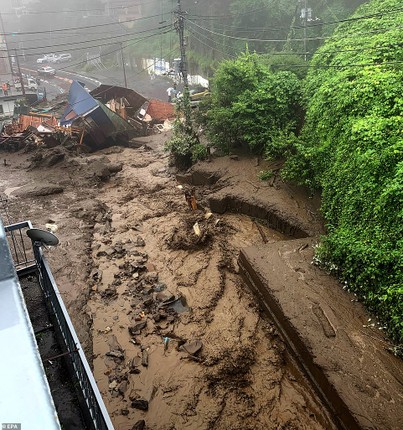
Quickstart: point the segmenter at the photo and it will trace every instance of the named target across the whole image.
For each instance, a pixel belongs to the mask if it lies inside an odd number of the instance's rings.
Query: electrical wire
[[[128,48],[142,41],[152,37],[159,36],[160,36],[161,32],[156,32],[156,33],[149,35],[143,37],[139,39],[137,39],[131,43],[125,46],[124,49]],[[61,71],[69,69],[69,68],[79,66],[87,63],[87,59],[84,60],[77,63],[67,65],[67,66],[56,69],[57,71]],[[110,51],[108,54],[116,53],[116,52],[120,51],[121,47],[118,48]],[[172,28],[171,28],[161,33],[163,34],[167,34],[172,31]],[[101,58],[102,54],[98,54],[91,59],[94,59]],[[10,73],[2,73],[0,76],[10,76]],[[105,46],[105,44],[101,45],[98,46]]]
[[[331,36],[311,37],[304,38],[282,39],[271,39],[251,38],[239,37],[217,32],[207,28],[199,25],[191,20],[187,19],[187,22],[192,24],[196,26],[201,29],[213,34],[231,39],[238,40],[246,41],[265,42],[271,42],[276,43],[280,42],[301,41],[310,41],[325,40],[334,39],[338,37],[345,39],[346,37],[354,35],[354,36],[371,34],[375,34],[381,32],[391,31],[398,30],[403,28],[403,26],[391,27],[374,30],[365,32],[351,33],[343,33],[343,35],[336,34]]]
[[[155,62],[143,69],[139,72],[133,75],[134,77],[139,75],[145,72],[152,67],[156,66],[155,65]],[[73,106],[86,100],[91,97],[93,96],[89,95],[86,95],[88,96],[79,100],[78,100],[72,104],[69,104],[69,106]],[[97,93],[97,97],[102,94],[108,91],[112,88],[118,87],[115,85],[112,86],[110,86],[104,90]],[[170,52],[167,54],[170,56],[173,54],[174,50]],[[117,52],[118,50],[114,51]]]
[[[112,23],[97,24],[81,27],[70,27],[58,29],[52,29],[51,31],[52,33],[63,32],[67,31],[84,29],[104,27],[112,25],[119,25],[124,23],[128,23],[140,21],[157,17],[159,17],[159,14],[155,15],[152,15],[145,17],[138,18],[127,20],[111,22]],[[17,32],[9,32],[1,33],[5,36],[15,36],[26,35],[41,34],[45,34],[49,33],[49,30],[43,30],[41,31]]]
[[[130,37],[134,35],[167,28],[171,27],[171,24],[169,24],[164,26],[140,31],[117,36],[113,36],[101,38],[91,40],[79,41],[73,43],[76,44],[83,44],[95,42],[105,40],[109,40],[124,37]],[[54,50],[53,48],[57,48],[63,46],[71,46],[71,42],[69,43],[55,44],[38,47],[28,48],[23,49],[24,52],[28,51],[32,51],[43,50],[48,48],[52,48],[56,53],[61,51]],[[91,48],[105,46],[105,43],[101,44],[74,48],[69,49],[69,51],[73,51]],[[31,56],[37,56],[38,54],[36,51],[35,53],[21,54],[17,54],[18,57]],[[0,57],[1,58],[8,58],[8,56]],[[0,50],[0,51],[6,52],[6,50]],[[118,41],[114,43],[122,42]],[[112,42],[108,45],[113,44]]]
[[[96,8],[94,9],[78,9],[72,10],[74,9],[68,10],[38,11],[31,11],[27,12],[27,11],[22,12],[20,16],[34,15],[55,14],[67,13],[88,12],[92,12],[99,11],[104,12],[106,8]],[[117,6],[113,7],[109,7],[108,10],[119,10],[132,7],[141,6],[148,4],[148,2],[140,3],[134,3],[130,2],[125,5]],[[17,12],[2,12],[2,15],[17,16]]]
[[[386,48],[390,48],[403,47],[403,43],[391,43],[391,44],[376,46],[363,47],[354,49],[345,49],[335,50],[321,51],[314,54],[317,55],[321,55],[334,54],[346,52],[358,52],[373,51],[380,50]],[[266,54],[272,56],[287,56],[291,54],[294,55],[306,55],[302,52],[297,52],[291,51],[293,52],[256,52],[259,54]],[[195,35],[201,36],[207,39],[215,44],[218,42],[217,41],[199,32],[193,28],[194,29],[189,30]],[[229,45],[225,46],[236,51],[235,48]]]
[[[237,32],[245,32],[258,31],[262,32],[287,30],[292,29],[291,30],[320,27],[327,25],[334,25],[347,22],[351,22],[366,19],[370,19],[385,15],[399,13],[403,12],[403,7],[369,15],[365,15],[357,17],[342,19],[326,22],[309,22],[306,27],[303,25],[292,25],[288,28],[282,27],[253,27],[245,28],[222,24],[218,27],[230,29]],[[247,38],[239,38],[239,40],[252,41],[277,42],[287,42],[287,40],[272,39],[272,40],[267,39]],[[320,38],[320,37],[313,38],[312,37],[304,40],[320,40],[327,39],[324,37]],[[190,19],[189,17],[193,17],[197,15],[187,15],[187,20],[196,24],[194,19]],[[295,41],[303,41],[304,39],[291,39]],[[199,26],[207,31],[213,31],[211,30],[207,30],[205,27]],[[229,37],[231,36],[225,35],[223,37]],[[231,37],[235,38],[237,37],[233,36]]]
[[[222,54],[226,57],[228,56],[232,58],[236,58],[236,55],[232,55],[225,52],[213,46],[212,46],[205,42],[197,38],[196,34],[197,34],[204,37],[206,36],[200,34],[200,33],[195,32],[195,30],[189,30],[189,32],[195,36],[196,40],[204,45],[209,48]],[[205,37],[209,40],[215,42],[214,40],[207,37]]]
[[[327,25],[335,25],[340,23],[356,21],[375,18],[381,16],[403,12],[403,8],[397,8],[372,14],[359,16],[357,17],[348,18],[326,22],[316,22],[318,23],[313,22],[307,23],[307,28],[311,27]],[[194,21],[194,18],[210,18],[217,19],[228,18],[228,15],[215,15],[217,16],[211,15],[209,16],[205,15],[201,15],[187,14],[188,19],[192,18]],[[299,25],[297,26],[290,27],[296,29],[301,29],[305,28],[305,25]],[[287,28],[279,28],[282,29],[289,29]]]
[[[161,32],[158,32],[151,35],[146,36],[140,39],[136,40],[132,43],[126,45],[125,49],[133,46],[138,43],[151,37],[160,36]],[[64,67],[56,69],[61,71],[66,70],[72,67],[75,67],[79,65],[86,64],[88,60],[85,60],[75,64],[70,64]],[[110,54],[115,53],[119,51],[120,51],[121,47],[118,48],[107,53]],[[101,54],[98,55],[92,58],[93,59],[101,58]],[[163,32],[162,34],[166,34],[172,31],[172,29]]]

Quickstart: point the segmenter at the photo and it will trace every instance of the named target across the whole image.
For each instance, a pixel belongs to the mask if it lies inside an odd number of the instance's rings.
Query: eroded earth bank
[[[94,370],[95,376],[116,429],[144,428],[162,430],[175,429],[328,429],[333,427],[325,411],[290,358],[271,321],[263,315],[238,273],[237,258],[242,247],[267,242],[274,242],[321,231],[314,200],[276,180],[266,184],[258,181],[257,174],[262,168],[253,159],[230,157],[214,160],[195,169],[195,174],[177,179],[162,148],[167,135],[161,134],[139,140],[134,148],[113,147],[94,154],[79,154],[63,148],[51,149],[36,153],[4,154],[8,166],[1,167],[0,192],[8,198],[9,221],[31,219],[35,227],[42,228],[48,223],[57,225],[61,245],[46,252],[57,282]],[[285,235],[268,227],[251,217],[274,206],[285,210],[290,221],[280,226]],[[197,210],[191,210],[183,194],[193,187],[197,201]],[[259,209],[251,203],[260,198],[267,202],[266,209]],[[210,212],[211,205],[219,212],[230,209],[224,213]]]

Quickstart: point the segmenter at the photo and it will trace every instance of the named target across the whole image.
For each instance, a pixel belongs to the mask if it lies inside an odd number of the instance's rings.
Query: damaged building
[[[133,138],[164,130],[170,128],[170,122],[175,116],[174,108],[171,104],[157,100],[148,100],[137,92],[123,87],[108,85],[101,85],[90,92],[79,81],[73,81],[69,91],[67,103],[58,103],[41,111],[37,109],[25,115],[19,115],[3,125],[0,131],[0,148],[6,150],[19,150],[29,144],[38,145],[42,143],[52,146],[71,140],[78,145],[84,144],[92,150],[98,149],[116,144],[125,145]]]

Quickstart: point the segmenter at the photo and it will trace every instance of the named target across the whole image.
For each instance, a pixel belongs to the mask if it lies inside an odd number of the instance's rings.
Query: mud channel
[[[55,277],[89,359],[93,364],[94,374],[115,427],[120,430],[139,429],[171,430],[176,429],[243,429],[326,429],[333,428],[325,411],[294,364],[271,321],[266,318],[238,274],[237,259],[241,248],[254,244],[284,240],[290,237],[268,227],[274,222],[264,223],[241,213],[230,196],[239,188],[247,198],[264,192],[275,193],[283,184],[271,184],[269,191],[256,178],[258,168],[252,160],[217,159],[202,168],[217,172],[217,178],[209,184],[195,186],[198,209],[193,211],[184,199],[184,190],[190,189],[189,180],[178,182],[175,173],[168,166],[168,158],[161,148],[168,135],[160,134],[140,140],[136,148],[113,147],[95,154],[66,154],[50,167],[46,161],[32,163],[32,153],[2,154],[8,161],[0,170],[0,193],[8,197],[7,213],[2,207],[4,222],[30,219],[35,227],[44,228],[47,223],[55,224],[61,245],[46,252]],[[309,228],[320,228],[313,201],[293,190],[288,190],[291,197],[287,202],[279,198],[277,204],[293,205],[296,219],[302,219],[296,230],[300,236]],[[210,201],[232,206],[216,213],[210,213]],[[238,163],[235,168],[238,174],[228,174],[228,165]]]

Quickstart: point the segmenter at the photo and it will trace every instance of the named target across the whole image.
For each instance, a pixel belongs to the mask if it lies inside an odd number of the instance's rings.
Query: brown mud
[[[327,414],[290,358],[271,321],[266,318],[241,280],[238,271],[237,260],[240,248],[256,244],[274,242],[322,231],[316,201],[299,189],[291,188],[277,179],[268,183],[259,182],[256,175],[265,167],[248,158],[224,158],[200,165],[192,171],[208,177],[215,171],[215,179],[197,184],[189,177],[177,179],[168,166],[168,157],[161,149],[166,136],[162,134],[142,139],[140,148],[110,148],[95,154],[67,154],[53,166],[31,165],[30,154],[2,154],[8,165],[0,168],[0,192],[8,197],[9,218],[3,222],[31,219],[35,227],[44,228],[46,223],[56,224],[60,245],[46,252],[60,290],[89,359],[93,364],[95,376],[116,429],[132,429],[136,422],[144,419],[148,429],[333,429]],[[184,190],[195,186],[198,210],[192,211],[184,197]],[[211,202],[218,202],[222,213],[210,213]]]

